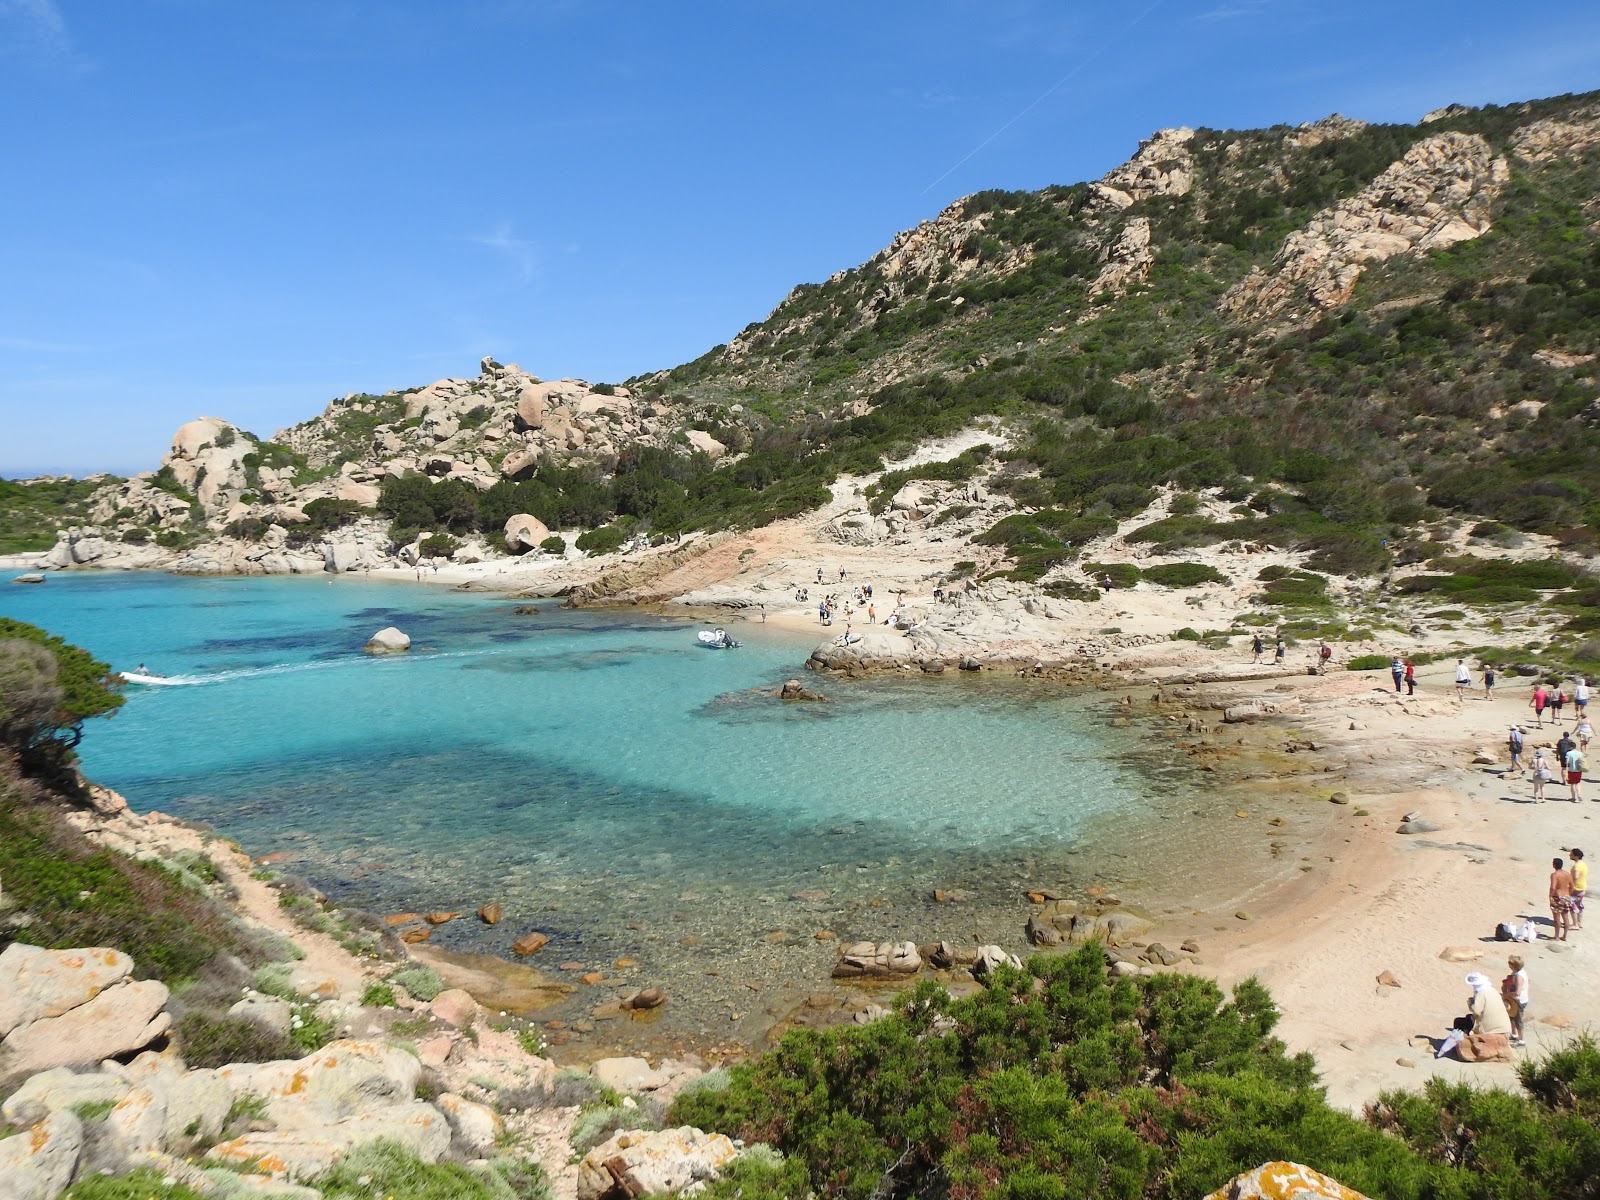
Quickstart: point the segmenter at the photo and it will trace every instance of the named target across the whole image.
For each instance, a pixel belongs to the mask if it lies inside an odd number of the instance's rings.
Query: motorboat
[[[729,636],[724,629],[719,628],[714,631],[702,630],[697,635],[698,641],[702,644],[711,648],[720,649],[739,648],[743,643]]]
[[[173,686],[180,685],[184,681],[150,673],[135,671],[125,671],[119,673],[121,678],[125,683],[149,686]]]

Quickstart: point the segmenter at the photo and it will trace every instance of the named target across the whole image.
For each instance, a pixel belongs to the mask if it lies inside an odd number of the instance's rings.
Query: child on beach
[[[1511,1041],[1514,1046],[1522,1046],[1524,1042],[1524,1028],[1530,996],[1530,987],[1523,957],[1510,955],[1507,962],[1511,972],[1502,982],[1502,997],[1506,1005],[1512,1028]]]

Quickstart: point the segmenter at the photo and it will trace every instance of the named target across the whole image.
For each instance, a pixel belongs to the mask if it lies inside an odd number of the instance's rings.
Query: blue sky
[[[200,414],[225,416],[264,435],[319,411],[331,396],[473,374],[485,352],[544,376],[610,381],[691,359],[767,313],[791,286],[857,263],[958,196],[988,187],[1033,188],[1100,176],[1162,125],[1249,127],[1342,113],[1374,120],[1410,120],[1445,102],[1500,102],[1600,87],[1600,7],[1591,0],[1535,3],[1251,0],[1114,4],[1020,0],[625,2],[559,0],[0,0],[0,475],[153,468],[177,424]]]

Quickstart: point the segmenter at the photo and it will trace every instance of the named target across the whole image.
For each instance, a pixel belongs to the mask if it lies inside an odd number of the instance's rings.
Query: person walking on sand
[[[1510,765],[1509,770],[1514,771],[1521,777],[1524,769],[1521,759],[1525,746],[1525,739],[1523,733],[1516,725],[1512,725],[1509,730],[1508,737],[1508,746],[1510,757]]]
[[[1581,720],[1586,717],[1589,694],[1589,685],[1586,677],[1580,677],[1575,686],[1573,696],[1576,718]]]
[[[1571,872],[1566,869],[1562,858],[1557,857],[1552,860],[1552,870],[1549,882],[1549,903],[1556,932],[1553,940],[1566,941],[1571,918],[1573,884]]]
[[[1524,1031],[1530,996],[1530,986],[1523,957],[1511,954],[1507,961],[1511,972],[1502,982],[1502,998],[1505,1003],[1511,1023],[1511,1043],[1519,1047],[1524,1045]]]
[[[1589,743],[1593,737],[1593,729],[1589,719],[1585,716],[1579,719],[1572,732],[1578,743],[1579,748],[1586,751]]]
[[[869,602],[868,607],[869,624],[876,624],[876,615],[875,604]]]
[[[1570,870],[1573,880],[1571,926],[1573,931],[1581,931],[1587,890],[1588,865],[1583,852],[1580,848],[1574,847],[1568,850],[1572,861]]]
[[[1458,700],[1464,700],[1466,692],[1471,686],[1471,674],[1463,658],[1458,658],[1455,673],[1455,684]]]
[[[1400,658],[1397,654],[1391,661],[1390,668],[1396,693],[1399,694],[1402,690],[1402,684],[1405,674],[1405,667]]]
[[[1549,705],[1555,722],[1559,725],[1562,719],[1564,707],[1567,701],[1567,696],[1563,686],[1558,684],[1555,690],[1549,698]]]
[[[1404,681],[1407,689],[1406,694],[1411,697],[1415,694],[1416,680],[1414,662],[1408,658],[1404,664]]]
[[[1565,756],[1564,762],[1571,800],[1575,803],[1582,803],[1581,788],[1586,763],[1583,753],[1574,743]]]
[[[1492,701],[1496,678],[1496,672],[1493,664],[1486,664],[1484,675],[1484,697],[1486,701]]]
[[[1264,649],[1264,643],[1259,631],[1253,635],[1252,641],[1253,663],[1258,664]]]
[[[1318,653],[1318,673],[1325,675],[1332,656],[1331,649],[1324,640],[1320,645]]]
[[[1546,785],[1554,779],[1554,771],[1545,749],[1541,747],[1535,751],[1535,758],[1532,764],[1533,786],[1533,802],[1544,803],[1547,798],[1545,794]]]
[[[1276,666],[1280,668],[1284,666],[1286,654],[1286,644],[1281,634],[1277,637],[1274,658]]]
[[[1530,706],[1535,711],[1538,727],[1543,729],[1543,714],[1548,702],[1548,694],[1542,682],[1536,684],[1530,702]]]

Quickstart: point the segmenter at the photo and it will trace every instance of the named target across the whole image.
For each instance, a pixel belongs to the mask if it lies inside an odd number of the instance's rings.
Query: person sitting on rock
[[[1457,1020],[1456,1027],[1465,1030],[1465,1036],[1455,1048],[1457,1055],[1464,1061],[1510,1060],[1513,1027],[1506,1005],[1488,977],[1477,971],[1466,976],[1466,981],[1473,989],[1468,1016]]]

